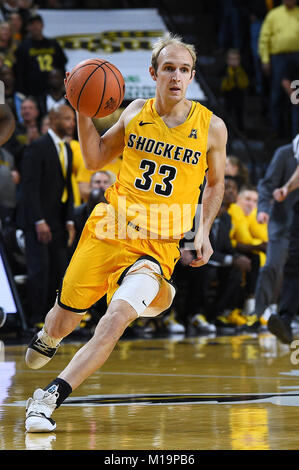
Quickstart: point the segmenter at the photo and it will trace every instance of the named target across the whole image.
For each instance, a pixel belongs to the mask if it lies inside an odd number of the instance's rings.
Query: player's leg
[[[75,355],[67,366],[58,377],[69,383],[73,391],[94,372],[100,368],[106,361],[110,355],[119,339],[123,334],[125,330],[138,316],[134,308],[125,301],[121,300],[112,301],[105,315],[100,320],[96,328],[93,336]]]
[[[73,390],[79,386],[85,379],[102,366],[107,359],[125,330],[133,320],[137,319],[156,296],[159,290],[159,282],[148,275],[144,274],[136,274],[125,277],[121,285],[115,293],[105,315],[100,320],[90,341],[77,352],[67,367],[59,376],[70,384]]]
[[[56,302],[53,308],[48,313],[45,319],[45,326],[36,334],[35,334],[28,346],[25,357],[25,362],[29,368],[36,369],[43,367],[46,363],[50,361],[58,349],[63,338],[70,334],[77,326],[80,323],[83,313],[79,314],[63,308]]]
[[[159,282],[149,275],[135,274],[124,278],[123,282],[113,298],[105,314],[100,320],[91,339],[78,351],[64,370],[46,388],[36,390],[31,398],[27,401],[26,414],[26,432],[48,432],[55,429],[56,425],[51,418],[52,413],[68,396],[76,388],[94,372],[104,364],[110,355],[119,339],[128,325],[142,313],[156,296],[159,291]]]

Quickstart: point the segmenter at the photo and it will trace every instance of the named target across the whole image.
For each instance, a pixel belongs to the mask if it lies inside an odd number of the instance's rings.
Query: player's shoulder
[[[223,120],[223,119],[218,116],[214,114],[212,114],[210,124],[210,128],[213,130],[219,131],[227,129],[226,128],[226,126]]]
[[[125,111],[131,112],[135,112],[133,111],[139,112],[142,108],[146,102],[148,100],[144,99],[135,99],[137,100],[133,100],[127,107]]]
[[[214,114],[211,117],[209,129],[209,140],[212,141],[216,140],[219,141],[219,140],[223,142],[227,140],[227,128],[222,118]]]
[[[136,99],[129,104],[124,111],[121,116],[121,118],[125,126],[140,112],[147,100],[145,99]]]

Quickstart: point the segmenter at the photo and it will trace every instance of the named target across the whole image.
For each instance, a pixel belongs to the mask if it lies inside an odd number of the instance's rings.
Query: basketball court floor
[[[243,334],[232,336],[201,336],[188,338],[181,336],[153,339],[121,340],[104,367],[81,385],[53,415],[57,425],[55,432],[34,434],[24,432],[25,402],[36,388],[43,387],[59,374],[82,343],[65,341],[49,364],[40,370],[29,370],[24,363],[25,345],[10,345],[0,341],[0,450],[117,450],[121,451],[138,450],[294,450],[299,448],[298,418],[299,410],[299,344],[293,349],[280,343],[269,332],[257,334]]]

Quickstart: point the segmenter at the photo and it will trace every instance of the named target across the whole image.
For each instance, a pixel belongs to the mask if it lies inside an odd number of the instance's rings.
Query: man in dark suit
[[[59,284],[67,265],[67,247],[72,244],[75,233],[73,218],[73,197],[71,181],[72,163],[72,153],[69,145],[63,142],[64,136],[71,133],[74,129],[75,123],[74,111],[67,105],[62,105],[50,111],[50,128],[47,133],[36,140],[28,147],[24,155],[22,173],[22,214],[25,237],[28,274],[28,320],[33,325],[43,321],[45,315],[54,301]]]

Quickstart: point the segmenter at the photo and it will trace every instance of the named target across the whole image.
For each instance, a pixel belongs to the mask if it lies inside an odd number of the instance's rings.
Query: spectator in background
[[[49,114],[47,114],[43,116],[41,120],[41,135],[46,134],[50,126],[50,119]]]
[[[293,218],[290,230],[290,236],[287,261],[284,267],[283,278],[283,282],[278,309],[278,314],[272,313],[268,322],[268,328],[270,332],[279,338],[283,343],[290,344],[293,340],[292,322],[298,313],[299,303],[299,239],[298,235],[299,231],[299,201],[297,200],[293,206]],[[282,186],[274,190],[273,195],[274,199],[279,203],[285,201],[293,191],[299,188],[299,133],[293,142],[294,154],[297,166],[295,170],[287,182]]]
[[[257,218],[257,211],[258,193],[255,187],[251,186],[243,186],[239,191],[236,203],[242,210],[245,217],[243,222],[247,224],[248,231],[252,238],[252,243],[256,244],[259,243],[268,243],[268,234],[267,223],[258,223]],[[251,292],[251,296],[247,300],[243,310],[243,315],[247,316],[255,314],[255,299],[254,292]],[[263,267],[266,261],[266,255],[264,249],[258,252],[260,260],[259,267]]]
[[[100,189],[103,193],[103,202],[106,201],[104,197],[104,193],[106,190],[113,182],[110,174],[106,171],[101,170],[95,172],[91,174],[88,191],[88,197],[87,201],[83,202],[83,204],[87,204],[90,195],[93,190]],[[80,164],[82,156],[79,143],[77,146],[77,141],[71,139],[70,145],[73,152],[73,156],[75,160],[76,170],[73,169],[73,191],[76,181],[77,183],[78,167],[78,161]],[[83,207],[81,200],[79,205],[78,203],[78,198],[75,206]]]
[[[196,333],[216,333],[216,325],[221,326],[236,326],[236,318],[241,299],[240,294],[242,279],[242,273],[250,270],[251,263],[248,257],[238,254],[232,246],[230,238],[231,224],[231,219],[227,211],[230,204],[229,194],[225,192],[222,205],[215,219],[210,234],[211,244],[214,251],[208,263],[200,269],[196,271],[189,266],[190,261],[194,258],[195,254],[191,251],[183,250],[181,260],[176,264],[174,280],[179,289],[174,305],[178,310],[178,317],[182,323],[189,319],[189,329],[193,328]],[[246,324],[246,320],[242,318],[242,323]]]
[[[92,175],[90,181],[90,191],[92,191],[95,189],[101,189],[104,193],[109,186],[111,186],[112,182],[110,174],[107,171],[99,170]]]
[[[52,109],[50,113],[50,128],[48,132],[28,146],[24,155],[21,182],[22,195],[19,208],[19,225],[24,231],[25,236],[28,277],[27,285],[28,289],[29,321],[32,326],[43,321],[47,311],[55,299],[56,293],[62,276],[66,268],[68,259],[67,249],[73,242],[75,236],[73,218],[73,199],[71,182],[72,162],[72,153],[70,147],[62,141],[64,135],[68,134],[75,121],[74,111],[68,106],[63,105],[56,109]]]
[[[41,15],[33,15],[27,22],[28,36],[21,43],[16,52],[16,68],[17,90],[27,95],[31,95],[37,97],[48,92],[48,80],[49,72],[55,68],[61,70],[64,76],[67,59],[62,48],[55,39],[45,37],[43,33],[44,24]]]
[[[14,156],[9,152],[3,148],[0,148],[0,219],[4,228],[7,224],[11,226],[15,223],[15,212],[17,200],[17,187],[20,181],[20,175],[15,166]]]
[[[104,196],[104,190],[98,187],[92,189],[89,195],[88,201],[85,203],[83,203],[79,206],[74,208],[74,214],[75,232],[76,232],[74,241],[71,247],[70,252],[70,257],[73,254],[79,241],[82,231],[87,220],[96,205],[101,202],[107,202]]]
[[[40,118],[40,114],[37,101],[36,101],[34,97],[26,97],[23,101],[21,105],[21,123],[20,123],[23,127],[24,129],[29,128],[35,126],[39,127]]]
[[[57,69],[54,69],[49,72],[48,79],[48,91],[42,95],[38,97],[39,106],[42,117],[49,112],[54,106],[58,106],[62,104],[66,104],[67,102],[65,98],[64,76],[61,70]]]
[[[18,0],[7,0],[5,1],[1,1],[1,3],[0,8],[3,19],[8,19],[8,18],[12,12],[17,12],[19,7],[18,2]]]
[[[15,120],[12,112],[10,108],[7,104],[3,104],[1,105],[0,106],[0,147],[4,145],[9,139],[12,136],[15,129]]]
[[[79,141],[73,137],[76,130],[76,124],[74,121],[74,126],[69,128],[69,134],[64,137],[64,140],[69,143],[72,151],[73,160],[72,161],[72,174],[71,176],[73,193],[74,205],[76,208],[82,204],[83,200],[80,190],[78,179],[78,175],[82,166],[84,165],[84,163]]]
[[[40,114],[37,102],[33,97],[27,97],[22,101],[20,111],[21,118],[21,122],[17,122],[15,136],[20,145],[25,146],[33,141],[34,136],[38,137],[40,133]]]
[[[245,215],[248,226],[249,231],[253,238],[261,240],[263,242],[268,242],[268,226],[266,222],[257,221],[257,215],[258,193],[256,187],[250,185],[241,187],[237,199],[237,205],[241,207]],[[261,263],[264,264],[265,258],[263,255]]]
[[[82,163],[80,167],[77,175],[77,179],[82,200],[86,202],[89,196],[90,190],[90,181],[92,176],[95,172],[86,169],[82,156]],[[111,183],[113,183],[118,173],[122,160],[121,156],[116,159],[101,169],[102,172],[106,172],[110,175]]]
[[[251,271],[246,273],[246,279],[244,285],[244,301],[242,307],[246,316],[251,310],[255,291],[256,284],[261,262],[261,258],[265,253],[267,244],[262,240],[254,238],[250,233],[245,214],[241,208],[236,204],[240,188],[239,188],[236,180],[232,177],[226,175],[226,190],[229,194],[231,199],[231,204],[229,205],[228,212],[231,217],[232,227],[230,234],[231,242],[237,253],[245,255],[251,260]]]
[[[283,136],[283,121],[282,119],[283,115],[281,107],[283,102],[284,94],[282,87],[282,82],[288,62],[294,65],[299,63],[299,8],[296,4],[296,0],[283,0],[283,4],[273,9],[267,14],[262,26],[259,39],[259,52],[264,73],[270,77],[271,86],[270,103],[270,113],[273,132],[278,136]]]
[[[12,36],[13,40],[16,44],[20,44],[25,37],[26,32],[25,27],[25,25],[23,17],[19,11],[15,11],[17,12],[12,12],[9,16],[8,20],[11,28]]]
[[[33,15],[37,14],[37,5],[34,4],[33,0],[18,0],[18,11],[21,15],[22,16],[24,25],[27,24],[28,19],[32,17]]]
[[[281,147],[276,150],[263,178],[258,185],[258,194],[259,192],[257,219],[259,223],[268,223],[268,242],[266,256],[266,263],[259,272],[255,294],[255,313],[259,319],[266,323],[272,311],[276,308],[279,298],[283,276],[283,269],[287,256],[289,241],[289,233],[293,215],[292,208],[295,201],[299,199],[299,190],[294,191],[282,202],[273,201],[273,193],[276,188],[284,185],[290,178],[296,168],[296,160],[294,156],[293,142],[289,144]]]
[[[0,69],[0,80],[2,80],[4,84],[5,94],[5,102],[9,105],[13,112],[17,122],[21,123],[23,120],[21,113],[21,106],[26,96],[16,91],[15,82],[15,78],[13,69],[7,65],[3,65]]]
[[[226,160],[226,164],[225,173],[228,176],[233,176],[237,180],[239,187],[249,184],[250,182],[249,172],[247,166],[237,157],[232,155],[228,155]]]
[[[75,139],[68,135],[69,136],[65,136],[65,141],[68,142],[71,148],[73,157],[72,172],[72,183],[74,203],[75,207],[82,205],[82,199],[78,182],[78,174],[83,163],[83,158],[81,150],[79,141]]]
[[[239,50],[235,49],[230,49],[227,53],[227,64],[225,73],[221,83],[221,90],[224,101],[224,107],[229,116],[234,120],[235,124],[240,130],[244,130],[244,106],[245,92],[249,85],[249,81],[248,76],[241,64],[241,59]]]
[[[226,180],[226,188],[224,194],[223,203],[211,229],[211,243],[214,251],[207,265],[203,267],[202,275],[204,276],[205,292],[206,297],[210,285],[216,280],[216,294],[213,301],[207,309],[207,316],[209,321],[223,327],[228,326],[241,326],[246,324],[246,319],[240,315],[242,309],[243,301],[242,289],[243,279],[251,270],[251,261],[249,257],[237,252],[232,245],[231,238],[232,222],[228,210],[232,200],[229,180]]]
[[[16,52],[18,44],[13,38],[13,36],[10,24],[8,21],[3,21],[5,22],[0,23],[0,51],[4,56],[4,64],[5,64],[11,67],[15,64],[16,60]]]
[[[240,14],[236,0],[220,0],[219,5],[219,11],[220,21],[219,34],[218,41],[220,49],[235,48],[240,50],[242,46],[242,35],[240,21]]]
[[[36,100],[32,97],[28,97],[22,101],[20,109],[20,113],[22,121],[20,122],[17,121],[15,131],[13,135],[9,141],[5,144],[5,148],[11,152],[15,157],[15,161],[16,165],[19,170],[21,169],[21,164],[24,152],[27,145],[28,145],[36,138],[40,135],[39,109]]]
[[[250,23],[250,43],[254,67],[255,85],[256,94],[260,95],[262,94],[263,84],[263,78],[262,74],[261,61],[258,52],[258,41],[262,24],[263,21],[268,11],[267,6],[265,1],[255,0],[251,0],[248,4],[249,15]]]

